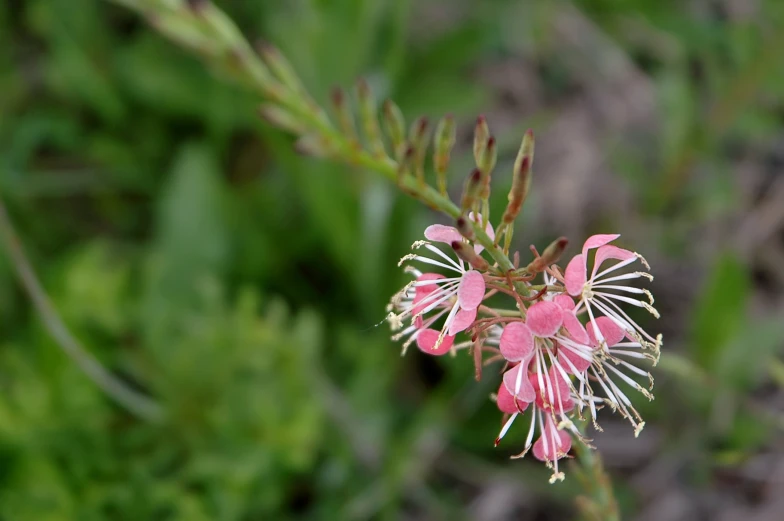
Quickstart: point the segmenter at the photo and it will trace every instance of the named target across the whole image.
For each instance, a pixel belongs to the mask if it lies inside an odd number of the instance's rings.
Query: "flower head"
[[[437,355],[448,353],[453,344],[455,335],[469,328],[475,321],[479,307],[485,295],[486,284],[482,273],[469,267],[460,258],[454,259],[428,241],[417,241],[411,248],[418,251],[402,258],[400,264],[410,261],[437,267],[452,272],[453,276],[445,276],[439,273],[424,273],[408,265],[405,270],[415,275],[416,279],[407,285],[393,298],[389,308],[388,319],[394,330],[402,328],[404,320],[410,319],[411,324],[393,338],[409,337],[403,351],[414,340],[422,351]],[[462,238],[455,228],[437,225],[426,228],[425,235],[430,240],[449,243]],[[443,317],[443,323],[438,330],[430,328]],[[426,250],[430,255],[418,253],[422,249]]]

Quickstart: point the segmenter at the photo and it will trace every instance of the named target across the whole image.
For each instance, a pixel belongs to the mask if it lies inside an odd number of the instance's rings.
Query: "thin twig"
[[[156,402],[134,390],[105,369],[79,342],[68,330],[39,282],[31,265],[24,253],[17,234],[11,222],[3,202],[0,199],[0,237],[12,263],[21,284],[31,300],[45,327],[55,342],[97,386],[118,403],[140,418],[153,422],[161,422],[165,415],[163,408]]]

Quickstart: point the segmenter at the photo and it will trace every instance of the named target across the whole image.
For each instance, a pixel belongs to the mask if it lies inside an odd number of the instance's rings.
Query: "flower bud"
[[[410,172],[413,165],[415,153],[415,149],[411,145],[406,146],[405,142],[400,146],[403,150],[398,165],[397,176],[398,184],[402,184],[405,178]]]
[[[476,167],[471,173],[468,178],[465,185],[462,197],[461,206],[464,213],[472,209],[478,199],[479,193],[482,187],[482,172]]]
[[[389,138],[393,148],[393,152],[396,160],[400,161],[402,156],[405,152],[404,146],[405,138],[405,120],[402,113],[397,105],[391,100],[387,99],[384,103],[382,109],[384,125],[386,133]]]
[[[565,237],[560,237],[549,245],[540,256],[533,260],[526,269],[529,273],[534,273],[543,271],[548,267],[556,263],[564,252],[568,244],[568,239]]]
[[[503,223],[510,224],[515,220],[520,211],[530,189],[531,181],[531,167],[533,159],[534,149],[534,139],[532,131],[529,129],[524,136],[515,164],[511,189],[508,195],[508,204],[503,216]]]
[[[280,82],[291,90],[298,93],[304,94],[306,91],[301,82],[293,67],[277,48],[271,44],[262,42],[259,46],[259,51],[264,61],[270,70]]]
[[[358,144],[358,139],[353,115],[348,104],[345,93],[341,88],[335,88],[332,92],[331,99],[338,121],[342,133],[354,144]]]
[[[461,259],[469,264],[475,269],[481,271],[487,270],[489,268],[489,264],[486,260],[476,253],[473,247],[467,243],[460,241],[453,241],[451,245],[457,256]]]
[[[186,4],[188,8],[197,14],[201,14],[203,11],[210,4],[209,0],[186,0],[185,4]]]
[[[490,192],[490,184],[491,174],[497,159],[497,149],[495,137],[491,136],[487,140],[486,146],[484,148],[478,164],[478,166],[482,173],[482,190],[480,194],[481,199],[486,200],[489,198]]]
[[[446,174],[450,159],[450,155],[456,139],[456,132],[454,119],[451,113],[440,120],[435,132],[434,168],[436,172],[439,190],[442,194],[446,194],[446,189],[447,185]]]
[[[456,221],[456,227],[458,231],[462,236],[471,241],[475,240],[475,235],[473,229],[469,220],[467,216],[461,215]]]
[[[487,141],[490,136],[489,127],[484,116],[480,115],[477,120],[475,128],[474,136],[473,151],[476,164],[479,165],[482,155],[487,144]]]
[[[380,131],[376,114],[376,102],[374,98],[367,82],[364,78],[360,78],[357,83],[357,94],[361,121],[366,140],[375,157],[385,157],[386,153]]]
[[[296,134],[301,134],[305,132],[305,126],[293,115],[284,109],[276,105],[266,103],[259,106],[259,115],[264,119],[275,126]]]
[[[295,151],[302,155],[314,157],[325,157],[329,155],[329,147],[322,136],[314,134],[307,134],[299,138],[294,145]]]
[[[418,179],[424,183],[424,167],[425,153],[428,146],[430,135],[428,131],[429,123],[428,119],[423,116],[415,121],[412,125],[409,134],[409,140],[413,147],[415,152],[414,157],[414,167]]]

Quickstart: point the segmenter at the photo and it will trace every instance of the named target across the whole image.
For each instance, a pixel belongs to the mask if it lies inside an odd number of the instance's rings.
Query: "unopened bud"
[[[529,128],[525,133],[522,142],[516,158],[514,168],[516,173],[518,171],[523,160],[523,159],[527,157],[529,162],[529,168],[532,166],[534,157],[534,149],[535,141],[533,131]]]
[[[425,154],[429,141],[430,135],[428,131],[429,123],[428,119],[424,115],[415,121],[412,125],[409,134],[409,140],[414,148],[415,152],[414,159],[414,166],[417,177],[421,182],[424,182],[424,166]]]
[[[203,11],[210,4],[209,0],[186,0],[185,4],[186,4],[188,8],[197,14],[201,14]]]
[[[384,103],[382,108],[384,127],[392,145],[395,158],[400,162],[402,154],[405,152],[403,145],[405,141],[405,120],[401,111],[397,105],[391,100],[387,99]]]
[[[475,239],[473,228],[468,218],[464,214],[456,220],[456,227],[460,234],[467,239],[471,241]]]
[[[331,95],[331,99],[338,121],[342,133],[353,143],[358,144],[358,139],[353,115],[348,104],[345,93],[341,88],[334,88]]]
[[[275,126],[296,134],[301,134],[305,132],[305,125],[300,122],[296,117],[284,109],[276,105],[270,104],[262,104],[259,108],[259,113],[262,118]]]
[[[294,92],[302,93],[306,92],[294,68],[277,48],[271,44],[262,42],[258,47],[259,52],[269,69],[281,83]]]
[[[482,190],[479,197],[484,200],[488,199],[490,195],[490,186],[491,174],[497,159],[497,152],[496,141],[494,137],[490,136],[487,141],[479,161],[478,167],[482,172]]]
[[[376,103],[366,79],[360,78],[357,83],[357,95],[359,103],[360,116],[365,137],[373,153],[377,157],[385,157],[386,154],[379,127],[376,112]]]
[[[316,157],[326,157],[329,153],[329,148],[323,137],[312,134],[308,134],[299,138],[294,145],[295,151],[302,155]]]
[[[398,165],[397,175],[398,183],[402,185],[403,182],[407,176],[409,174],[413,164],[415,155],[415,149],[411,146],[406,146],[404,142],[402,146],[403,150]]]
[[[487,270],[489,268],[489,264],[486,260],[476,253],[473,247],[467,243],[460,241],[453,241],[451,245],[457,256],[461,259],[469,264],[475,269],[481,271]]]
[[[488,178],[495,166],[497,159],[497,149],[495,137],[489,136],[486,145],[484,148],[479,160],[478,166],[482,171],[484,176]]]
[[[446,188],[447,184],[446,175],[450,159],[451,152],[456,140],[456,132],[454,119],[452,115],[447,115],[440,120],[435,132],[434,167],[436,173],[439,190],[442,194],[446,194]]]
[[[530,273],[534,273],[544,271],[545,269],[558,261],[564,252],[568,244],[568,239],[565,237],[560,237],[549,245],[547,247],[542,254],[530,263],[526,270]]]
[[[534,150],[534,139],[532,131],[528,130],[525,134],[515,162],[512,184],[508,197],[508,204],[502,219],[504,223],[508,224],[513,222],[519,213],[530,189],[531,181],[531,168],[533,160]]]
[[[467,180],[464,188],[461,202],[461,206],[464,213],[468,211],[473,207],[477,200],[482,186],[482,172],[477,168],[472,171]]]
[[[476,164],[479,165],[482,155],[487,144],[487,141],[490,136],[490,129],[484,116],[480,115],[477,120],[474,133],[474,138],[473,151]]]

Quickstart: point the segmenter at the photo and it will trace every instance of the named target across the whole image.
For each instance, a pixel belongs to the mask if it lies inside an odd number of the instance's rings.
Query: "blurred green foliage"
[[[261,124],[254,111],[258,100],[153,32],[134,13],[98,0],[11,0],[0,8],[0,192],[23,236],[27,252],[66,323],[96,357],[128,382],[160,400],[170,415],[164,425],[146,425],[112,404],[53,344],[18,286],[5,256],[0,256],[0,520],[127,519],[398,519],[412,507],[427,519],[470,519],[463,491],[482,487],[458,472],[433,475],[431,469],[445,450],[476,479],[509,478],[553,501],[544,510],[556,519],[573,485],[543,489],[544,470],[490,451],[499,418],[487,398],[496,382],[472,383],[470,364],[428,361],[414,353],[402,360],[380,327],[386,301],[403,280],[395,263],[432,217],[381,181],[343,167],[295,156],[288,137]],[[569,60],[545,28],[561,8],[578,9],[650,76],[662,117],[654,150],[610,157],[628,171],[642,219],[653,219],[668,208],[661,244],[645,245],[682,259],[695,224],[733,211],[738,203],[731,184],[730,142],[758,143],[781,131],[783,69],[775,65],[784,7],[774,0],[757,2],[769,26],[691,12],[680,2],[582,0],[574,3],[458,2],[459,17],[444,3],[401,0],[219,2],[251,39],[272,40],[290,58],[317,99],[325,100],[332,85],[349,85],[362,73],[380,97],[393,96],[408,116],[453,113],[465,124],[494,101],[490,86],[470,74],[479,64],[517,53],[533,61],[555,98],[570,90]],[[753,281],[748,267],[728,252],[712,260],[684,332],[675,332],[682,354],[662,362],[668,377],[656,402],[644,410],[665,434],[665,450],[678,451],[679,435],[692,436],[686,447],[749,454],[769,441],[770,429],[746,403],[765,377],[767,361],[781,350],[781,321],[750,315]],[[417,25],[417,12],[443,9],[454,17],[435,31]],[[514,154],[519,135],[501,138],[501,153]],[[693,179],[696,164],[709,167],[713,177]],[[553,115],[544,109],[529,116],[544,125]],[[732,412],[716,420],[717,406]]]

